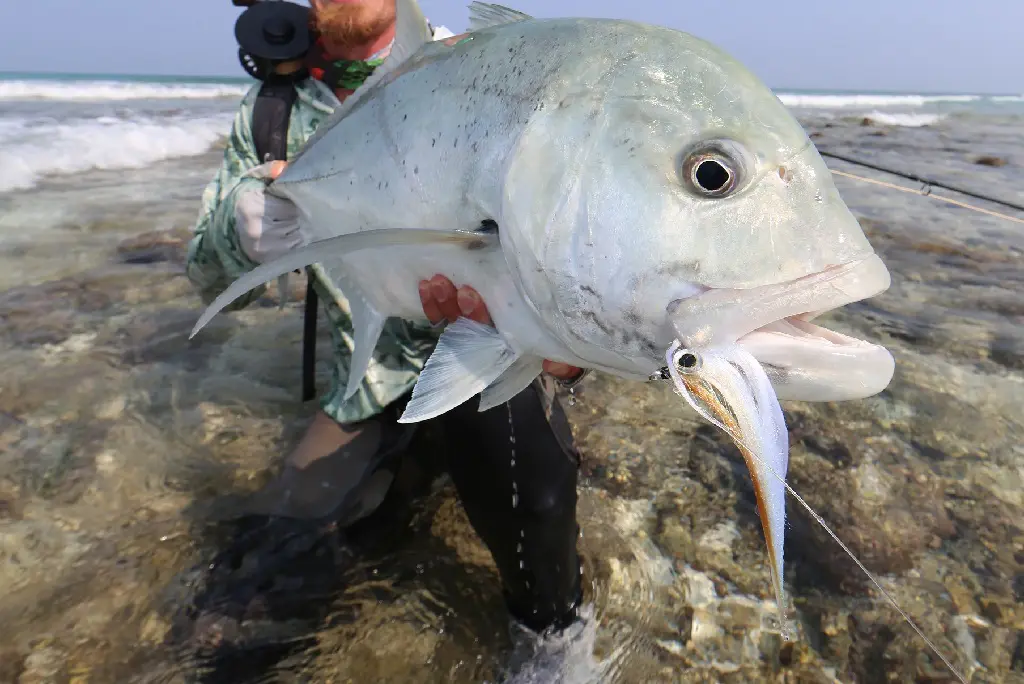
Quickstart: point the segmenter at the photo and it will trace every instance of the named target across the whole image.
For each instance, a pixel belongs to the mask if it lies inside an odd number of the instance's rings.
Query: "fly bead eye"
[[[685,350],[681,350],[676,353],[674,360],[676,366],[680,373],[686,374],[695,373],[700,369],[701,363],[700,357],[692,351]]]

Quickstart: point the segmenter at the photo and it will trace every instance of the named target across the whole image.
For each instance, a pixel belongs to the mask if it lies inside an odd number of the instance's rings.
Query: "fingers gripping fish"
[[[801,126],[772,92],[742,65],[710,44],[679,31],[632,22],[601,19],[537,19],[497,5],[472,3],[469,34],[432,43],[416,0],[399,0],[395,43],[387,60],[321,127],[267,191],[292,201],[299,209],[304,246],[243,276],[214,301],[197,323],[193,335],[226,305],[252,288],[298,268],[311,266],[353,317],[355,344],[347,392],[358,390],[386,318],[425,320],[416,284],[438,273],[478,289],[494,320],[494,328],[462,319],[447,327],[421,374],[401,421],[425,421],[480,395],[480,411],[498,405],[523,390],[541,371],[542,358],[642,381],[664,370],[692,407],[733,437],[750,467],[768,547],[776,596],[783,609],[783,551],[788,434],[778,400],[832,401],[865,398],[886,388],[894,372],[888,350],[814,325],[815,316],[886,291],[890,275],[841,199],[827,168]]]

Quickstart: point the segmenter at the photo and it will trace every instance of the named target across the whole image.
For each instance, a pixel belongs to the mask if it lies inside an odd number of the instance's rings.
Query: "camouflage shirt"
[[[327,280],[314,277],[313,283],[326,312],[333,341],[333,367],[331,385],[320,404],[327,414],[342,424],[368,419],[412,389],[437,340],[437,334],[428,326],[392,318],[387,322],[359,391],[348,400],[344,400],[349,364],[354,346],[353,333],[347,298]],[[210,302],[238,277],[256,266],[240,248],[235,226],[235,202],[245,192],[262,191],[265,186],[261,179],[241,178],[245,172],[259,164],[252,134],[252,112],[259,89],[258,83],[243,98],[228,137],[222,165],[203,193],[199,215],[187,254],[187,275],[206,303]],[[321,82],[311,78],[297,83],[298,97],[292,109],[287,138],[288,159],[293,157],[338,104],[335,94]],[[266,288],[261,286],[233,302],[227,310],[243,309],[263,294]],[[443,26],[434,30],[435,40],[452,35]]]

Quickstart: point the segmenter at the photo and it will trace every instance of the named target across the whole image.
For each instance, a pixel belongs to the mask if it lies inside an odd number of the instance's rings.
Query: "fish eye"
[[[740,154],[734,154],[731,148],[737,146],[729,141],[713,141],[688,152],[683,158],[681,172],[682,179],[689,188],[697,194],[709,198],[722,198],[730,195],[739,187],[742,174],[742,163],[739,158]]]
[[[727,195],[735,185],[735,174],[732,170],[728,160],[722,157],[707,155],[694,161],[691,165],[689,179],[692,186],[697,192],[708,197],[721,197]]]

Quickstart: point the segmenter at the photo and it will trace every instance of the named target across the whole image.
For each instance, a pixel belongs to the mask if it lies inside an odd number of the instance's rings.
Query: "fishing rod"
[[[935,187],[944,189],[1006,207],[1017,211],[1024,212],[1024,206],[1008,201],[971,191],[913,174],[899,171],[861,160],[830,152],[818,150],[823,157],[831,157],[854,165],[886,173],[921,183],[924,187],[918,190],[839,171],[831,170],[835,174],[903,191],[930,197],[972,210],[1024,224],[1024,219],[985,209],[946,197],[932,194],[931,188]]]

